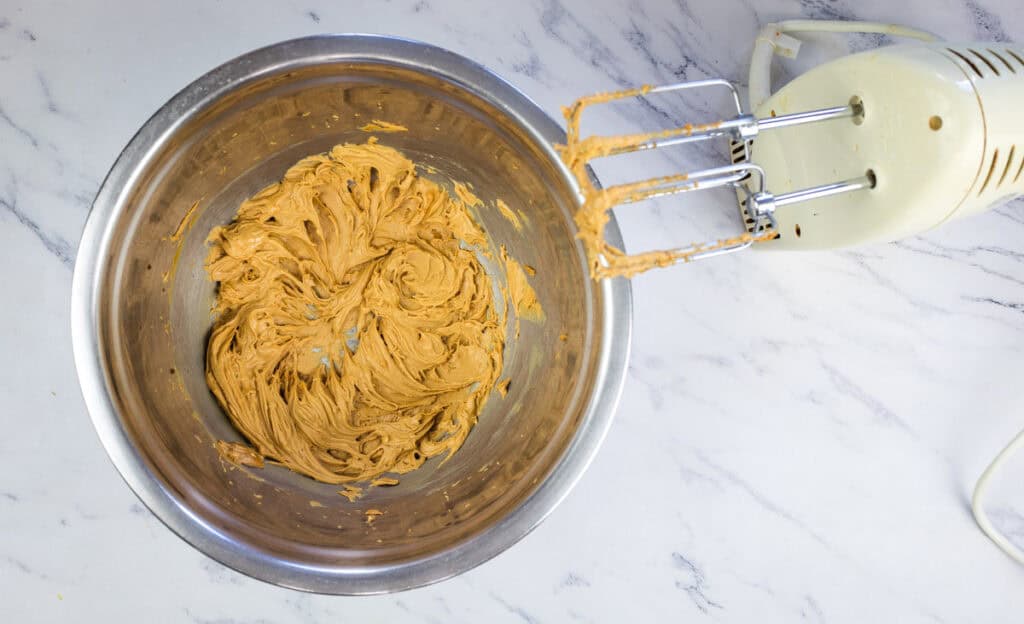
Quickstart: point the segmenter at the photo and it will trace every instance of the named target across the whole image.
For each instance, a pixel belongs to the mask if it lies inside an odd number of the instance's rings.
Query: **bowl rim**
[[[295,67],[349,60],[383,62],[426,72],[475,93],[513,119],[540,146],[579,196],[579,187],[552,147],[566,139],[563,129],[524,93],[480,64],[440,47],[404,38],[365,34],[332,34],[287,40],[248,52],[213,69],[178,92],[143,124],[116,159],[97,193],[82,234],[75,263],[71,296],[71,324],[74,359],[84,400],[100,441],[119,473],[142,502],[175,534],[204,554],[245,575],[281,586],[318,593],[352,595],[399,591],[438,582],[471,569],[508,549],[540,524],[567,495],[593,459],[609,429],[624,385],[631,340],[632,291],[627,279],[603,280],[595,286],[602,291],[604,327],[597,355],[594,388],[577,431],[547,478],[516,509],[477,535],[445,551],[411,561],[367,567],[317,566],[284,560],[240,542],[206,521],[153,475],[125,431],[113,401],[99,341],[100,279],[107,267],[113,222],[126,210],[127,192],[137,181],[142,166],[164,141],[192,116],[243,83]],[[607,240],[621,248],[622,236],[613,215],[606,229]]]

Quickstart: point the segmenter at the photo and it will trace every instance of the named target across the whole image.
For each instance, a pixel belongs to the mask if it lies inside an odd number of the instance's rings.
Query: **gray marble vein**
[[[723,605],[708,597],[706,589],[707,583],[703,570],[692,561],[679,552],[672,552],[672,559],[674,567],[682,573],[680,579],[675,581],[675,586],[686,593],[700,612],[706,614],[712,609],[724,609]]]
[[[910,427],[902,418],[873,395],[844,374],[843,372],[823,360],[820,364],[821,368],[827,375],[836,392],[840,395],[846,397],[863,406],[880,423],[895,426],[913,435],[913,431]]]
[[[831,548],[829,542],[824,536],[788,511],[769,499],[753,486],[731,471],[711,460],[700,452],[694,453],[698,459],[720,477],[747,495],[760,507],[765,511],[778,517],[798,528],[814,541],[827,548]]]
[[[47,251],[54,256],[66,267],[72,267],[74,262],[74,253],[71,244],[62,238],[48,232],[19,208],[16,192],[16,188],[10,188],[8,198],[0,198],[0,209],[9,216],[14,218],[17,223],[26,228],[35,236]]]
[[[515,616],[518,620],[527,624],[541,624],[541,621],[522,607],[511,603],[495,592],[491,592],[490,596],[496,603],[500,605],[509,613]]]
[[[15,122],[5,110],[0,105],[0,121],[4,126],[29,143],[33,148],[39,148],[39,140],[23,126]]]

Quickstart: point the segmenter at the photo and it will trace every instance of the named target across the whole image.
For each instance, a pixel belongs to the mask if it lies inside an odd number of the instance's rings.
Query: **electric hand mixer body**
[[[592,233],[600,236],[604,221],[597,215],[614,205],[670,194],[731,186],[736,188],[743,230],[730,237],[667,250],[630,255],[604,243],[591,267],[595,278],[634,274],[653,267],[697,260],[746,249],[819,250],[904,238],[1024,195],[1024,49],[1003,43],[948,44],[925,32],[892,25],[855,22],[793,21],[767,25],[757,39],[750,69],[750,112],[743,111],[737,89],[725,80],[712,79],[584,97],[567,109],[568,141],[563,153],[575,172],[594,211],[576,220],[582,229],[597,224]],[[733,117],[712,123],[621,137],[579,137],[579,117],[587,106],[618,99],[700,88],[729,89],[737,113]],[[730,140],[731,164],[602,189],[587,186],[585,162],[605,156],[720,138]],[[773,95],[769,93],[771,56],[795,56],[801,42],[784,33],[801,31],[870,32],[914,38],[926,42],[886,47],[829,61],[801,75]],[[992,462],[977,483],[971,507],[980,528],[1006,553],[1024,565],[1024,552],[993,527],[981,505],[992,476],[1011,454],[1024,447],[1023,431]]]
[[[758,137],[751,148],[751,160],[762,168],[775,193],[782,194],[836,180],[855,178],[870,170],[875,181],[871,191],[837,194],[776,209],[774,216],[779,236],[754,246],[765,249],[826,249],[879,241],[890,241],[920,233],[954,218],[974,214],[1024,193],[1024,54],[1004,45],[908,44],[888,47],[835,60],[803,74],[757,107],[754,116],[768,118],[821,107],[857,97],[863,109],[855,118],[781,128]]]

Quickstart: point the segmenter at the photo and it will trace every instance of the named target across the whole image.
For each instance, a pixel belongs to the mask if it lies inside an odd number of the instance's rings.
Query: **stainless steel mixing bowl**
[[[75,358],[85,399],[102,443],[130,487],[165,524],[200,551],[252,577],[299,589],[344,594],[393,591],[433,582],[469,569],[508,548],[538,524],[568,492],[592,458],[608,428],[623,384],[630,336],[630,290],[625,280],[591,282],[571,217],[580,200],[578,188],[551,145],[565,139],[559,126],[516,89],[470,60],[425,44],[385,37],[343,35],[294,40],[255,51],[219,67],[181,91],[144,125],[119,157],[99,191],[82,238],[74,274],[72,319]],[[493,244],[505,244],[514,257],[538,269],[532,281],[547,317],[543,324],[522,322],[520,336],[508,344],[504,367],[512,381],[507,399],[492,395],[463,448],[444,464],[435,458],[391,488],[371,488],[355,503],[338,495],[338,489],[277,467],[239,468],[222,463],[213,447],[215,439],[241,440],[205,386],[204,360],[214,288],[204,273],[205,239],[211,227],[229,222],[242,200],[279,177],[291,163],[341,142],[364,142],[369,136],[356,128],[376,118],[407,126],[408,132],[378,135],[382,143],[399,148],[424,168],[422,174],[469,182],[486,202],[500,197],[523,214],[525,227],[517,232],[497,211],[482,209],[478,215]],[[170,236],[197,200],[194,226],[178,241]],[[607,235],[621,245],[614,222]],[[368,523],[367,510],[383,512]]]

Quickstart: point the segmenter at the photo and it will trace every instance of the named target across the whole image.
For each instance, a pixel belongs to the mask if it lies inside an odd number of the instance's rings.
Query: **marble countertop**
[[[989,459],[1024,423],[1024,202],[897,243],[831,253],[734,255],[717,261],[646,274],[635,280],[635,342],[625,391],[613,428],[599,456],[572,494],[537,531],[489,563],[440,585],[389,596],[352,599],[309,595],[270,586],[230,571],[185,545],[144,508],[116,473],[92,429],[77,384],[70,344],[69,295],[76,245],[94,193],[120,150],[145,119],[178,89],[213,66],[260,45],[307,34],[346,31],[389,33],[424,40],[475,58],[515,84],[553,114],[579,94],[630,85],[721,75],[743,84],[754,33],[763,22],[797,16],[886,20],[927,28],[951,39],[1024,40],[1024,16],[1015,0],[769,0],[539,0],[493,3],[433,0],[150,3],[102,0],[22,3],[2,0],[0,8],[0,322],[0,457],[0,620],[11,622],[51,621],[270,622],[622,622],[641,616],[646,621],[809,622],[1019,622],[1024,615],[1024,572],[976,530],[967,507],[972,484]],[[636,251],[690,241],[693,212],[665,202],[618,212],[628,247]],[[1012,464],[994,495],[993,510],[1000,524],[1024,542],[1023,457]],[[877,45],[878,37],[818,40],[827,54]],[[607,164],[599,174],[628,177],[634,170]],[[616,109],[603,118],[614,126],[634,119]],[[725,200],[700,210],[725,210]]]

